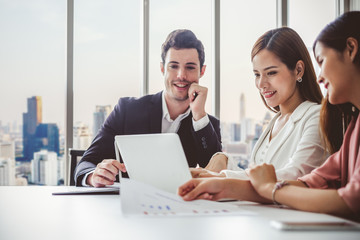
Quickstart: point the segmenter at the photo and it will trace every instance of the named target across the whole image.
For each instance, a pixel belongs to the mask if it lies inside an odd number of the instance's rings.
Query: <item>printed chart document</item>
[[[255,215],[255,213],[245,210],[243,210],[238,206],[227,203],[217,202],[205,200],[185,201],[179,196],[175,194],[167,192],[149,185],[133,180],[123,178],[121,181],[121,204],[124,215],[131,216],[194,216],[232,215]]]

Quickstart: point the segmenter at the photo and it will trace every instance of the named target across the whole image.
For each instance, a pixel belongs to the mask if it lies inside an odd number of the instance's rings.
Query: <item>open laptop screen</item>
[[[178,135],[174,133],[166,133],[162,134],[153,134],[131,135],[119,135],[115,137],[115,148],[117,160],[120,160],[120,154],[130,178],[142,182],[149,184],[169,192],[176,193],[179,186],[191,179],[191,175],[187,161]]]

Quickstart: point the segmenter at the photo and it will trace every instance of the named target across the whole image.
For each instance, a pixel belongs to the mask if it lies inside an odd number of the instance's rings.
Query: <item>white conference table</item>
[[[242,209],[253,211],[258,214],[253,216],[218,216],[196,217],[127,217],[123,216],[120,204],[120,195],[69,195],[55,196],[51,193],[66,187],[32,186],[25,187],[0,187],[0,240],[37,239],[35,240],[47,239],[51,240],[55,239],[97,239],[101,240],[120,239],[201,239],[261,239],[292,240],[296,239],[305,240],[360,239],[360,231],[280,231],[273,228],[269,225],[270,220],[300,220],[337,221],[341,219],[332,216],[278,208],[271,205],[263,205],[247,202],[240,202]]]

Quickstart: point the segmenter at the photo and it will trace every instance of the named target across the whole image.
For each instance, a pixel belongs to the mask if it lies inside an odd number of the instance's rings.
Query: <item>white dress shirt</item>
[[[161,133],[177,133],[177,132],[180,127],[181,123],[182,120],[188,116],[189,116],[190,112],[190,108],[188,108],[186,112],[182,114],[181,114],[174,120],[171,119],[170,116],[165,98],[165,91],[163,91],[162,94],[162,109],[163,111],[161,129]],[[197,121],[193,119],[192,119],[194,131],[198,131],[202,129],[207,126],[207,125],[210,121],[208,115],[206,114],[205,116]],[[93,170],[85,174],[84,178],[82,180],[82,186],[89,186],[86,182],[87,176],[95,171]]]
[[[162,96],[162,108],[163,112],[162,121],[162,133],[176,133],[180,127],[181,121],[185,118],[190,114],[190,109],[189,107],[185,113],[181,114],[174,120],[171,119],[170,116],[165,98],[165,91],[163,91]],[[210,121],[208,115],[206,114],[205,116],[197,121],[193,120],[192,118],[193,126],[195,131],[198,131],[204,128]]]
[[[312,102],[306,101],[298,106],[291,115],[287,122],[276,136],[269,141],[270,132],[281,113],[276,114],[260,137],[253,149],[250,160],[249,166],[253,165],[257,165],[265,163],[274,165],[278,179],[282,179],[295,180],[299,177],[305,175],[321,165],[325,161],[329,155],[325,150],[319,127],[319,121],[321,105]],[[243,179],[249,179],[245,171],[237,166],[231,156],[228,160],[228,170],[221,171],[228,177]]]

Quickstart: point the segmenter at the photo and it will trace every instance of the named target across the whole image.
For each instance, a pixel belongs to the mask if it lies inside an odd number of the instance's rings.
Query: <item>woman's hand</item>
[[[269,164],[262,164],[246,170],[251,182],[252,186],[254,187],[258,194],[266,198],[270,198],[271,200],[272,190],[277,181],[275,170],[274,166]]]
[[[228,192],[229,184],[225,184],[227,179],[209,178],[211,179],[203,179],[197,178],[199,179],[193,179],[180,186],[178,190],[178,194],[186,201],[194,200],[196,199],[217,200],[229,197]]]
[[[210,171],[203,168],[190,168],[190,172],[191,172],[193,178],[200,178],[217,177],[225,177],[227,176],[223,173],[219,173]]]
[[[219,173],[222,170],[227,169],[228,157],[224,154],[220,152],[219,153],[213,156],[210,160],[208,164],[205,168],[205,169],[210,171]]]

